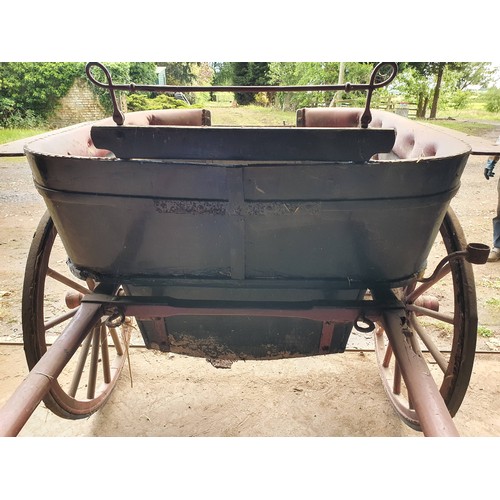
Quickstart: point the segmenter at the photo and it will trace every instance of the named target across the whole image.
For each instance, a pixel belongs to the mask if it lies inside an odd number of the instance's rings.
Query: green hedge
[[[166,109],[187,108],[191,107],[183,101],[176,99],[175,98],[164,94],[151,98],[144,94],[131,94],[127,96],[127,110],[130,111],[153,110],[158,109]]]

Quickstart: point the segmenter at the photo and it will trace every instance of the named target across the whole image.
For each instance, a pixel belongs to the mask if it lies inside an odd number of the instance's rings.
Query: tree
[[[43,120],[54,110],[60,98],[66,94],[76,78],[84,75],[84,63],[26,62],[1,62],[0,67],[0,120],[0,125],[8,125],[10,120],[15,116],[18,120],[26,119],[31,116]]]
[[[466,63],[454,63],[453,67],[448,66],[448,68],[456,73],[456,85],[458,89],[463,90],[471,85],[486,86],[491,82],[497,70],[497,68],[492,67],[490,63],[478,62],[468,62]]]
[[[133,83],[139,84],[152,85],[157,84],[156,64],[152,62],[131,62],[129,69],[130,78]]]
[[[428,78],[411,66],[408,66],[400,71],[394,83],[394,90],[400,94],[407,102],[416,102],[417,107],[416,116],[418,118],[423,118],[425,117],[430,96],[430,90]]]
[[[269,84],[269,63],[265,62],[231,62],[233,81],[234,86],[259,86]],[[255,93],[235,93],[235,99],[238,104],[243,105],[249,104],[255,102]]]
[[[87,80],[84,63],[44,62],[2,62],[0,66],[0,126],[20,125],[23,121],[33,123],[35,119],[39,125],[54,112],[61,98],[65,96],[73,84],[76,78]],[[135,80],[135,83],[156,83],[156,64],[148,62],[110,62],[104,64],[110,72],[114,83],[123,83],[127,84]],[[108,91],[89,84],[108,112],[112,107]],[[100,81],[105,81],[104,76],[99,68],[94,68],[93,75]]]
[[[494,112],[496,113],[500,112],[500,89],[493,87],[487,90],[485,97],[486,101],[486,110],[490,112]]]
[[[455,83],[456,90],[462,89],[471,84],[485,84],[491,77],[492,73],[489,63],[449,62],[416,62],[414,63],[407,63],[409,67],[413,68],[425,78],[427,79],[432,88],[431,94],[432,98],[432,104],[429,118],[436,118],[443,79],[446,71],[452,71],[456,74]]]
[[[293,86],[318,85],[337,82],[339,63],[309,62],[278,62],[270,64],[270,75],[271,83],[282,86],[286,85]],[[276,95],[276,101],[284,110],[293,109],[310,106],[321,106],[326,105],[333,97],[333,93],[307,92],[291,92],[285,93],[281,92]]]
[[[212,85],[219,86],[230,85],[232,81],[232,63],[228,62],[210,62],[213,72]]]
[[[232,65],[232,78],[234,86],[241,86],[252,85],[251,71],[250,67],[250,63],[246,62],[233,62]],[[247,93],[236,93],[234,94],[236,102],[240,105],[244,105],[249,104],[254,101],[254,95]]]
[[[437,108],[443,75],[445,67],[445,63],[438,63],[437,67],[436,78],[436,82],[433,95],[433,98],[430,115],[430,118],[436,118],[437,112]]]
[[[270,82],[276,85],[309,85],[338,84],[340,76],[340,63],[336,62],[272,62],[270,66]],[[335,97],[335,104],[346,98],[364,100],[364,93],[348,94],[340,90],[336,96],[334,92],[308,92],[278,93],[276,99],[283,109],[295,108],[307,106],[329,106]],[[343,82],[358,83],[367,83],[374,65],[367,63],[345,62],[343,66]]]
[[[166,85],[177,85],[181,86],[186,85],[190,85],[194,79],[195,75],[192,70],[192,65],[198,63],[182,62],[156,62],[156,66],[164,67],[165,69]]]

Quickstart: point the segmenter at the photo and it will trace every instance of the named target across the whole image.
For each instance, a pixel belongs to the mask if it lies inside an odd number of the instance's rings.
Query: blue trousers
[[[500,179],[499,177],[497,188],[498,193],[497,200],[497,210],[496,217],[492,218],[493,226],[493,246],[500,249]]]

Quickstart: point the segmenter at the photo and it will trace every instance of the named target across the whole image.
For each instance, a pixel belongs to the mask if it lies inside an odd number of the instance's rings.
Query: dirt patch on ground
[[[132,387],[129,373],[125,370],[109,403],[95,415],[82,421],[67,421],[54,416],[41,405],[23,430],[24,436],[352,436],[420,436],[398,419],[387,399],[380,381],[370,334],[352,337],[349,348],[368,351],[293,360],[236,362],[230,370],[218,370],[204,360],[171,354],[163,354],[138,347],[132,348]],[[25,263],[32,236],[45,208],[34,188],[26,159],[0,159],[0,339],[5,345],[0,346],[0,405],[4,402],[27,374],[21,344],[22,340],[20,306]],[[500,262],[475,267],[480,330],[477,356],[470,388],[455,420],[461,434],[467,436],[500,436],[499,360],[493,353],[500,350]],[[471,156],[462,178],[462,187],[452,204],[469,241],[491,244],[492,222],[496,205],[496,178],[487,182],[482,174],[485,157]],[[500,133],[499,129],[490,136],[493,141]]]

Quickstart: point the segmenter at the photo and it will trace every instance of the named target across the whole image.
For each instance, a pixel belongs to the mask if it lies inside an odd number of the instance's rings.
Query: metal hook
[[[110,328],[117,328],[121,326],[125,321],[125,316],[123,312],[117,308],[113,308],[106,313],[110,315],[109,316],[105,321],[105,325]]]
[[[367,94],[365,109],[360,121],[361,123],[361,128],[367,128],[372,119],[370,108],[372,95],[374,90],[378,88],[383,87],[389,84],[394,79],[397,74],[398,68],[397,64],[394,62],[383,62],[376,65],[371,74],[369,87]],[[391,66],[392,72],[382,81],[377,83],[376,79],[380,72],[382,68],[387,66]]]
[[[118,125],[123,125],[125,119],[124,115],[121,110],[115,95],[115,88],[113,84],[111,75],[107,68],[100,63],[96,62],[91,62],[86,64],[86,73],[89,80],[97,86],[108,90],[112,101],[114,111],[113,112],[113,118],[114,122]],[[92,67],[96,67],[100,68],[103,72],[107,81],[107,84],[100,82],[93,77],[92,73]]]
[[[354,323],[354,327],[359,331],[364,333],[368,333],[372,332],[375,328],[375,325],[373,321],[368,318],[367,319],[363,313],[361,313],[356,319]]]
[[[465,250],[456,251],[446,256],[439,262],[431,276],[427,278],[422,278],[417,281],[425,283],[434,281],[444,266],[449,262],[458,258],[465,258],[465,260],[473,264],[482,264],[486,263],[490,247],[480,243],[469,243]]]

